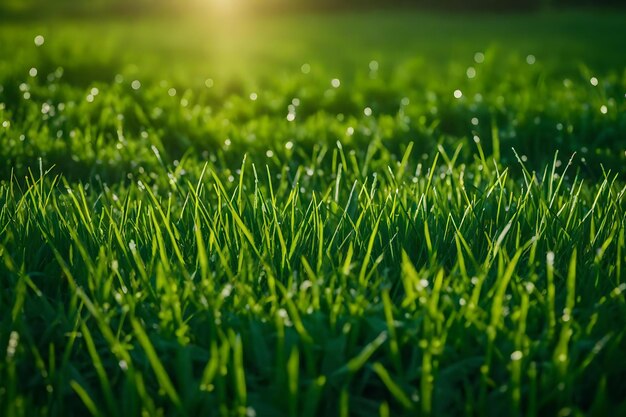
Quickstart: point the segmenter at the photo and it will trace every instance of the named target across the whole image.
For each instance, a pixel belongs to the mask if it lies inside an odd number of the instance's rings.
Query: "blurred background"
[[[207,0],[0,0],[0,104],[5,106],[0,116],[14,121],[7,135],[15,145],[0,151],[16,167],[29,165],[34,155],[46,155],[49,163],[80,176],[85,172],[105,172],[103,167],[92,168],[93,160],[132,161],[138,158],[126,149],[116,149],[120,127],[139,149],[149,150],[153,143],[143,135],[148,129],[164,140],[160,151],[176,160],[189,153],[203,155],[224,147],[231,164],[240,164],[244,152],[285,152],[284,143],[296,143],[304,161],[318,145],[333,147],[338,139],[357,150],[366,149],[375,137],[401,156],[404,144],[416,140],[416,151],[429,153],[440,144],[453,148],[464,142],[467,161],[473,158],[474,136],[491,137],[495,131],[502,143],[502,162],[516,160],[510,148],[519,146],[538,167],[558,149],[565,155],[580,151],[591,164],[593,157],[608,167],[622,170],[626,160],[625,71],[626,12],[623,1],[611,0]],[[98,138],[98,147],[78,162],[66,158],[69,146],[82,147],[81,135]],[[69,106],[54,117],[42,111],[63,102]],[[64,138],[74,131],[69,140],[29,141],[29,137],[49,137]],[[109,165],[111,178],[123,171],[118,162]]]
[[[0,18],[32,17],[36,16],[47,17],[54,15],[123,14],[152,13],[156,14],[176,12],[183,13],[195,10],[214,7],[221,8],[237,8],[256,13],[299,10],[324,11],[347,9],[382,8],[415,8],[429,10],[454,11],[495,11],[493,12],[552,10],[562,8],[581,7],[585,8],[594,7],[624,8],[626,4],[625,0],[92,0],[88,1],[70,0],[3,0],[0,4]]]

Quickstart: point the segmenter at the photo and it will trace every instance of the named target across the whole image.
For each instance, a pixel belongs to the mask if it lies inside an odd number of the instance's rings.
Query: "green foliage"
[[[307,33],[250,71],[249,51],[237,49],[218,71],[216,55],[202,56],[199,44],[186,42],[185,32],[157,31],[167,23],[142,22],[135,32],[124,23],[66,24],[62,30],[29,26],[0,28],[0,39],[15,58],[0,65],[0,416],[97,416],[208,416],[625,415],[626,360],[625,197],[626,79],[620,57],[585,48],[579,65],[562,64],[575,37],[562,42],[561,55],[543,58],[539,34],[531,47],[519,38],[505,50],[497,44],[476,49],[486,32],[477,30],[456,44],[434,39],[431,46],[408,45],[411,57],[394,52],[395,40],[423,16],[358,17],[327,18],[324,37],[340,39],[346,21],[365,38],[372,23],[395,22],[397,34],[374,39],[377,53],[358,43],[347,58],[321,48],[289,53]],[[274,48],[277,35],[297,25],[291,18],[270,21],[276,31],[258,38],[257,52]],[[571,22],[613,27],[616,16],[593,23],[577,15],[554,17],[556,28]],[[461,52],[444,62],[438,49],[447,44]],[[129,33],[144,33],[145,40],[135,38],[119,53]],[[102,27],[110,27],[111,37],[96,41]],[[32,39],[43,32],[46,43],[36,48]],[[552,21],[529,18],[539,29]],[[606,40],[598,28],[595,42]]]

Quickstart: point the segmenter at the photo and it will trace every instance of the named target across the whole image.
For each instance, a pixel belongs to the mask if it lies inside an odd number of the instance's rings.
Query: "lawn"
[[[593,11],[511,15],[444,15],[404,10],[356,13],[92,18],[1,22],[0,34],[0,416],[522,416],[626,416],[626,278],[623,267],[626,256],[626,93],[625,14]]]

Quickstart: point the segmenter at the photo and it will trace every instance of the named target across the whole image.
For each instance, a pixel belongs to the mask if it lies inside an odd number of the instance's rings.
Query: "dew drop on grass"
[[[135,80],[131,82],[131,88],[134,90],[139,90],[141,87],[141,82],[139,80]]]
[[[42,46],[45,42],[45,40],[44,36],[40,35],[36,35],[34,39],[34,44],[38,47]]]
[[[521,351],[517,350],[510,354],[510,356],[512,361],[518,361],[522,359],[523,355],[523,354]]]
[[[331,80],[331,85],[333,88],[337,88],[340,87],[341,83],[339,79],[337,78],[335,78]]]
[[[600,112],[603,114],[607,114],[608,112],[608,107],[606,105],[602,105],[600,108]]]
[[[453,94],[456,99],[460,99],[463,95],[462,91],[460,89],[456,89],[458,90],[455,90]]]
[[[12,331],[9,336],[9,340],[6,351],[6,359],[10,359],[14,356],[17,349],[17,347],[19,343],[19,335],[16,331]]]
[[[476,52],[474,55],[474,61],[479,64],[484,62],[485,58],[485,57],[484,53],[480,52]]]
[[[29,76],[34,78],[35,77],[37,76],[38,72],[37,68],[33,67],[29,70]]]
[[[536,57],[534,55],[530,54],[526,57],[526,61],[528,65],[532,65],[536,63]]]
[[[476,72],[475,68],[470,66],[471,67],[468,67],[466,71],[466,75],[468,79],[472,79],[476,77]]]
[[[596,86],[597,86],[599,82],[597,78],[595,77],[591,77],[590,80],[590,84],[595,87]]]

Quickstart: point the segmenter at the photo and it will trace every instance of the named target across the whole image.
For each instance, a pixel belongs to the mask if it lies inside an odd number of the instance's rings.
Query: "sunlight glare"
[[[208,8],[214,13],[222,16],[227,15],[232,15],[240,11],[243,0],[206,0]]]

